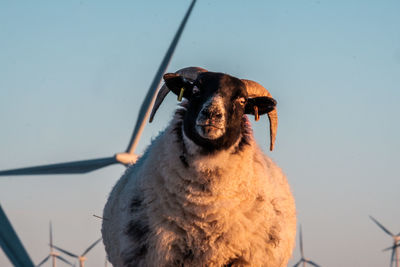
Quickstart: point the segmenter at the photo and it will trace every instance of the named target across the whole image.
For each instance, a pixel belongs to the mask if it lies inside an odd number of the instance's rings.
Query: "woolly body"
[[[246,130],[236,144],[230,148],[208,154],[199,153],[200,149],[185,136],[182,130],[182,115],[184,108],[176,113],[169,126],[155,139],[135,165],[131,166],[113,188],[105,207],[102,231],[103,239],[110,262],[115,266],[267,266],[275,267],[286,266],[293,250],[296,228],[295,205],[287,181],[280,168],[265,155],[254,141],[249,121],[244,114],[243,123]]]

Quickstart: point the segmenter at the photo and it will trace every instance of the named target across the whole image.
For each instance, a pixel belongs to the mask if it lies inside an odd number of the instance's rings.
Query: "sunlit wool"
[[[211,154],[200,154],[198,146],[185,136],[182,130],[182,118],[186,108],[184,104],[176,113],[170,125],[155,139],[135,165],[129,168],[113,189],[104,210],[104,218],[102,230],[104,243],[110,262],[116,266],[286,266],[293,250],[296,226],[294,201],[285,177],[280,168],[263,153],[254,140],[250,123],[244,114],[243,121],[247,143],[238,151],[238,144],[241,138],[231,147]],[[184,156],[189,168],[183,165],[181,142],[186,148]]]

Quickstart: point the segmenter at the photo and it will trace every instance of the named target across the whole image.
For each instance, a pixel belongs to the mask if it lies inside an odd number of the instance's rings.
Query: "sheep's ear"
[[[192,94],[192,90],[193,86],[192,83],[179,74],[171,73],[167,73],[163,75],[165,83],[160,89],[155,100],[150,116],[149,122],[152,122],[157,111],[163,101],[169,92],[170,91],[174,92],[178,96],[178,100],[181,101],[183,96],[188,99]]]
[[[193,84],[181,75],[173,73],[166,73],[168,74],[164,74],[163,78],[167,87],[170,90],[179,97],[184,97],[188,99],[189,99],[192,94],[192,92]]]
[[[270,97],[265,96],[261,97],[248,98],[245,108],[245,114],[250,114],[255,115],[256,119],[257,120],[258,120],[258,116],[261,115],[268,113],[275,109],[276,105],[276,100]]]
[[[276,102],[273,98],[265,96],[261,97],[248,98],[245,108],[245,114],[252,114],[255,116],[255,120],[258,121],[260,115],[267,113],[268,115],[270,127],[270,151],[272,151],[274,147],[275,139],[277,130],[278,118],[277,120]]]

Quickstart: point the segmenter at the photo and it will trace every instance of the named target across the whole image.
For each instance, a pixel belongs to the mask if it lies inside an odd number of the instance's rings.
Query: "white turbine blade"
[[[50,220],[49,227],[49,234],[50,244],[50,248],[54,247],[53,246],[53,241],[52,228],[52,224]]]
[[[108,166],[112,164],[118,163],[115,157],[110,157],[108,158],[103,158],[88,160],[70,162],[30,167],[15,169],[10,170],[0,171],[0,176],[19,175],[29,175],[60,174],[77,174],[90,172],[100,168]]]
[[[63,249],[57,246],[53,245],[54,248],[59,251],[64,253],[65,254],[66,254],[72,257],[79,258],[79,256],[73,253]]]
[[[381,251],[386,251],[391,250],[395,247],[393,246],[386,248]]]
[[[56,254],[56,258],[57,258],[62,261],[72,266],[73,266],[73,264],[61,256],[57,255]]]
[[[393,245],[382,250],[382,251],[386,251],[395,249],[395,248],[400,246],[400,244],[395,244]]]
[[[50,255],[49,255],[37,265],[35,266],[38,267],[45,263],[50,257]]]
[[[166,70],[169,64],[172,57],[177,44],[183,31],[189,17],[196,1],[197,0],[193,0],[186,13],[171,43],[161,63],[151,84],[147,94],[141,106],[139,113],[133,133],[126,152],[133,155],[145,125],[145,121],[146,121],[150,113],[152,104],[153,103],[159,86],[161,82],[162,77]]]
[[[393,265],[393,263],[395,259],[394,260],[395,254],[395,252],[396,248],[393,248],[392,251],[390,265],[392,267]]]
[[[370,220],[373,220],[383,231],[392,236],[394,236],[393,234],[380,223],[374,218],[372,216],[368,216],[372,219]]]
[[[303,242],[302,233],[302,229],[300,224],[299,234],[300,250],[301,256],[303,260],[304,257]]]
[[[0,203],[0,246],[3,250],[5,254],[14,266],[28,266],[33,267],[34,265],[13,227],[11,223],[8,219]]]
[[[320,266],[313,262],[309,260],[307,260],[305,261],[311,265],[315,266],[316,267],[320,267]]]
[[[303,261],[303,259],[302,259],[298,261],[293,267],[298,267]]]
[[[86,249],[82,255],[83,256],[84,256],[95,246],[103,239],[101,238],[100,238],[97,240]]]

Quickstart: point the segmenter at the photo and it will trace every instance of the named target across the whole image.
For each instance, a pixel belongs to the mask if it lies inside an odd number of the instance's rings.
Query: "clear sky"
[[[391,239],[370,220],[368,215],[372,215],[394,233],[400,232],[399,194],[400,182],[399,168],[400,150],[400,1],[352,1],[298,0],[288,1],[198,0],[168,70],[172,72],[185,66],[197,66],[257,81],[267,87],[278,102],[279,126],[275,152],[268,153],[285,171],[296,199],[298,220],[302,225],[306,256],[323,266],[389,266],[390,253],[380,251],[391,244]],[[126,149],[140,105],[163,56],[189,4],[190,0],[154,1],[6,1],[0,1],[0,169],[4,169],[109,156]],[[113,166],[83,175],[64,175],[8,177],[0,177],[0,202],[36,264],[48,254],[48,222],[53,221],[55,244],[78,254],[100,236],[101,221],[91,214],[101,215],[108,193],[124,171],[124,166]],[[141,152],[168,122],[176,104],[176,98],[170,95],[158,113],[154,123],[146,127],[137,151]],[[267,152],[267,124],[265,119],[253,123],[257,140]],[[88,256],[87,266],[104,266],[105,249],[100,244]],[[0,251],[0,266],[11,265]],[[291,265],[299,259],[297,245]]]

